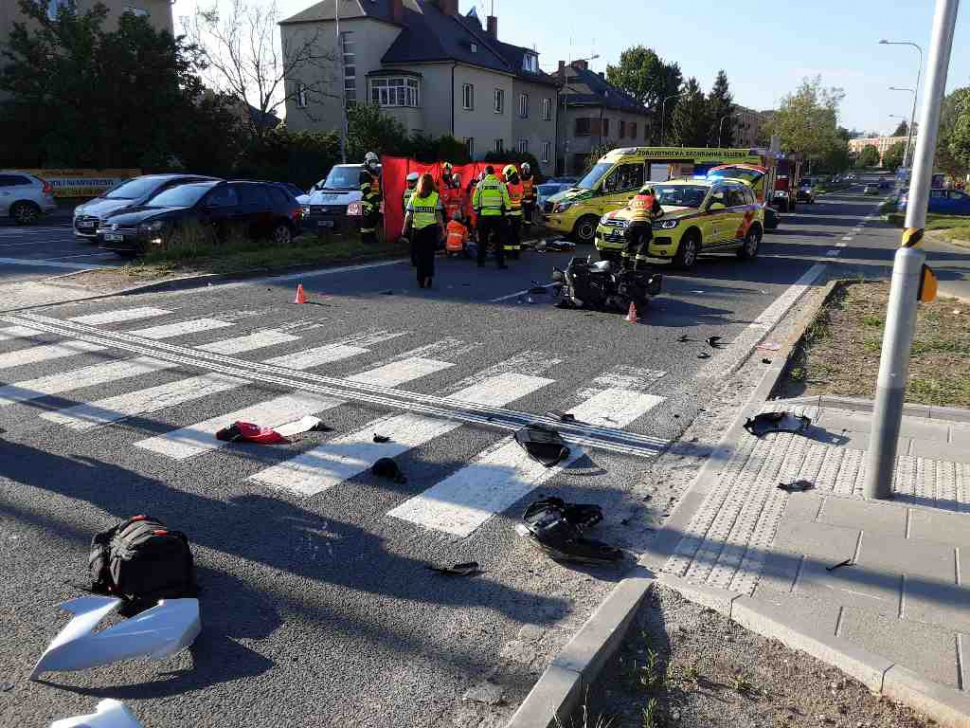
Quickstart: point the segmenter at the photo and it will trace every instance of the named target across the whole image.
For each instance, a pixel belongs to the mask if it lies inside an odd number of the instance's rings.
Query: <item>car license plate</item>
[[[116,233],[104,233],[104,239],[109,242],[124,242],[124,235]]]
[[[81,221],[77,223],[79,228],[88,229],[94,228],[95,225],[93,221]]]
[[[333,220],[322,220],[317,223],[318,227],[333,228],[335,224]]]

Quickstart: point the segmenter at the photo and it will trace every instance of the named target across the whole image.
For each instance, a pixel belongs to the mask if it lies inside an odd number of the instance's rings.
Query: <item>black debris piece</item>
[[[706,352],[701,352],[703,353],[698,354],[698,358],[701,359],[708,359],[712,358],[710,354]]]
[[[393,290],[384,290],[386,291],[381,291],[381,295],[389,295],[387,296],[393,295]]]
[[[689,337],[685,334],[678,337],[677,341],[680,343],[687,343],[690,341]]]
[[[546,467],[551,467],[568,457],[570,450],[555,429],[538,424],[534,424],[522,428],[515,433],[515,439],[526,451],[532,458]]]
[[[556,419],[562,422],[575,422],[576,420],[575,416],[570,413],[566,413],[560,410],[551,410],[547,412],[547,415]]]
[[[790,483],[779,483],[777,487],[782,490],[791,493],[804,492],[815,488],[814,483],[803,479],[799,479]]]
[[[806,416],[796,416],[786,411],[761,413],[752,418],[748,418],[744,426],[749,433],[759,438],[766,434],[776,432],[783,432],[799,434],[803,433],[811,423],[811,419]]]
[[[11,691],[14,687],[14,683],[10,682],[0,682],[0,692],[7,692]]]
[[[826,570],[830,572],[845,566],[850,566],[854,565],[854,560],[850,558],[838,563],[831,566],[826,567]]]
[[[583,537],[583,530],[599,522],[602,518],[602,511],[598,506],[587,504],[568,504],[558,498],[546,498],[535,502],[528,507],[523,517],[524,523],[517,527],[517,532],[528,539],[532,545],[555,559],[594,564],[614,563],[623,559],[623,552],[609,544]]]
[[[334,429],[321,421],[319,421],[312,426],[310,431],[327,432],[331,431]]]
[[[705,339],[709,346],[716,349],[721,348],[726,345],[721,342],[721,336],[711,336]]]
[[[440,574],[450,576],[470,576],[479,574],[484,571],[477,562],[471,562],[457,563],[451,566],[445,566],[427,565],[427,568]]]
[[[391,438],[387,436],[380,435],[376,433],[373,436],[373,442],[381,444],[389,442]]]
[[[538,513],[550,509],[558,509],[567,521],[578,528],[584,529],[593,527],[603,520],[603,512],[601,506],[594,504],[576,504],[568,503],[557,497],[545,497],[535,501],[527,507],[523,517],[527,521]]]
[[[373,465],[371,469],[372,473],[376,476],[393,480],[396,483],[405,483],[406,479],[395,461],[390,458],[379,458]]]
[[[764,364],[766,364],[770,365],[772,362],[772,360],[767,358],[764,358],[760,361]]]

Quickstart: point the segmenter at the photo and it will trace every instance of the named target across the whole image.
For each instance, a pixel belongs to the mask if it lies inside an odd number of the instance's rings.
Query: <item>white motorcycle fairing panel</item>
[[[111,699],[105,699],[97,704],[96,713],[57,720],[51,724],[49,728],[143,728],[136,718],[121,702]]]
[[[59,632],[38,661],[30,677],[33,681],[43,673],[49,671],[77,671],[144,656],[156,661],[171,656],[192,644],[201,630],[198,600],[193,598],[162,600],[156,606],[120,623],[107,628],[96,634],[92,631],[107,616],[118,609],[122,603],[121,599],[98,596],[85,596],[62,603],[61,608],[75,615],[67,625]]]

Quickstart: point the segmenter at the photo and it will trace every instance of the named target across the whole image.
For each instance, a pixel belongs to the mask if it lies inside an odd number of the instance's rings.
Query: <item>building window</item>
[[[126,6],[123,12],[132,14],[138,17],[142,17],[146,18],[150,15],[149,11],[143,8],[132,6]]]
[[[543,98],[541,102],[541,118],[546,121],[550,121],[552,117],[551,110],[551,99],[547,98]]]
[[[344,94],[346,106],[350,106],[356,103],[357,99],[356,74],[356,63],[355,42],[352,31],[341,32],[342,49],[344,76]]]
[[[629,135],[631,139],[635,140],[637,136],[637,123],[633,122],[629,122]]]
[[[607,117],[601,120],[601,135],[608,137],[610,133],[610,121]]]
[[[417,79],[407,78],[388,78],[371,80],[371,101],[381,107],[419,107],[419,83]]]
[[[495,139],[494,150],[497,153],[504,153],[504,139]]]
[[[619,131],[618,135],[620,139],[624,138],[626,134],[626,120],[619,120]]]
[[[538,73],[538,60],[537,55],[530,53],[525,53],[523,56],[522,70],[531,73]]]
[[[493,100],[493,106],[495,114],[504,114],[504,89],[494,89]]]
[[[300,108],[307,108],[308,104],[308,88],[306,84],[302,83],[298,83],[296,96],[297,106]]]
[[[546,163],[550,161],[552,143],[549,141],[543,141],[541,149],[541,162]]]
[[[529,144],[528,139],[522,139],[518,140],[517,147],[517,151],[522,154],[528,153],[529,149]]]
[[[474,138],[469,137],[465,139],[465,145],[467,154],[470,159],[474,159],[475,153],[475,149]]]
[[[462,85],[462,96],[463,108],[466,110],[470,110],[474,109],[474,88],[473,84],[466,84],[468,83]]]
[[[589,118],[576,118],[575,123],[575,136],[588,136],[591,134],[592,120]]]
[[[527,118],[529,114],[529,98],[528,94],[523,93],[519,95],[519,116],[522,118]]]
[[[473,42],[474,43],[470,43],[470,51],[473,53],[477,53],[478,48],[477,44]]]

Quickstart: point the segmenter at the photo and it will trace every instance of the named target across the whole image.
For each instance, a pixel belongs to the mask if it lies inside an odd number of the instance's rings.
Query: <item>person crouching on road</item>
[[[452,215],[452,219],[447,226],[446,253],[449,255],[463,255],[466,251],[466,245],[468,241],[468,230],[462,222],[460,212],[455,211]]]
[[[472,205],[478,219],[478,245],[477,260],[479,268],[484,266],[488,244],[493,237],[498,269],[507,269],[504,256],[505,216],[511,207],[508,189],[496,175],[493,167],[489,164],[485,169],[485,175],[474,191]]]
[[[434,259],[438,243],[444,227],[442,207],[439,196],[435,190],[432,176],[426,173],[420,177],[415,193],[409,201],[402,234],[407,234],[409,229],[413,229],[413,249],[417,272],[417,280],[420,288],[430,288],[434,274]]]
[[[362,242],[368,244],[377,242],[377,226],[380,220],[380,200],[379,193],[375,192],[372,185],[372,177],[367,171],[362,171],[359,180],[361,195],[361,220],[360,237]]]
[[[651,185],[643,185],[638,193],[628,205],[628,209],[631,211],[630,222],[624,233],[626,244],[621,254],[623,270],[634,269],[647,264],[649,255],[649,246],[653,236],[652,232],[653,222],[663,217],[664,212]]]
[[[505,180],[510,203],[510,209],[507,216],[507,234],[505,252],[513,259],[519,259],[521,250],[521,235],[523,220],[523,202],[524,188],[514,165],[510,164],[503,169],[503,176]]]

